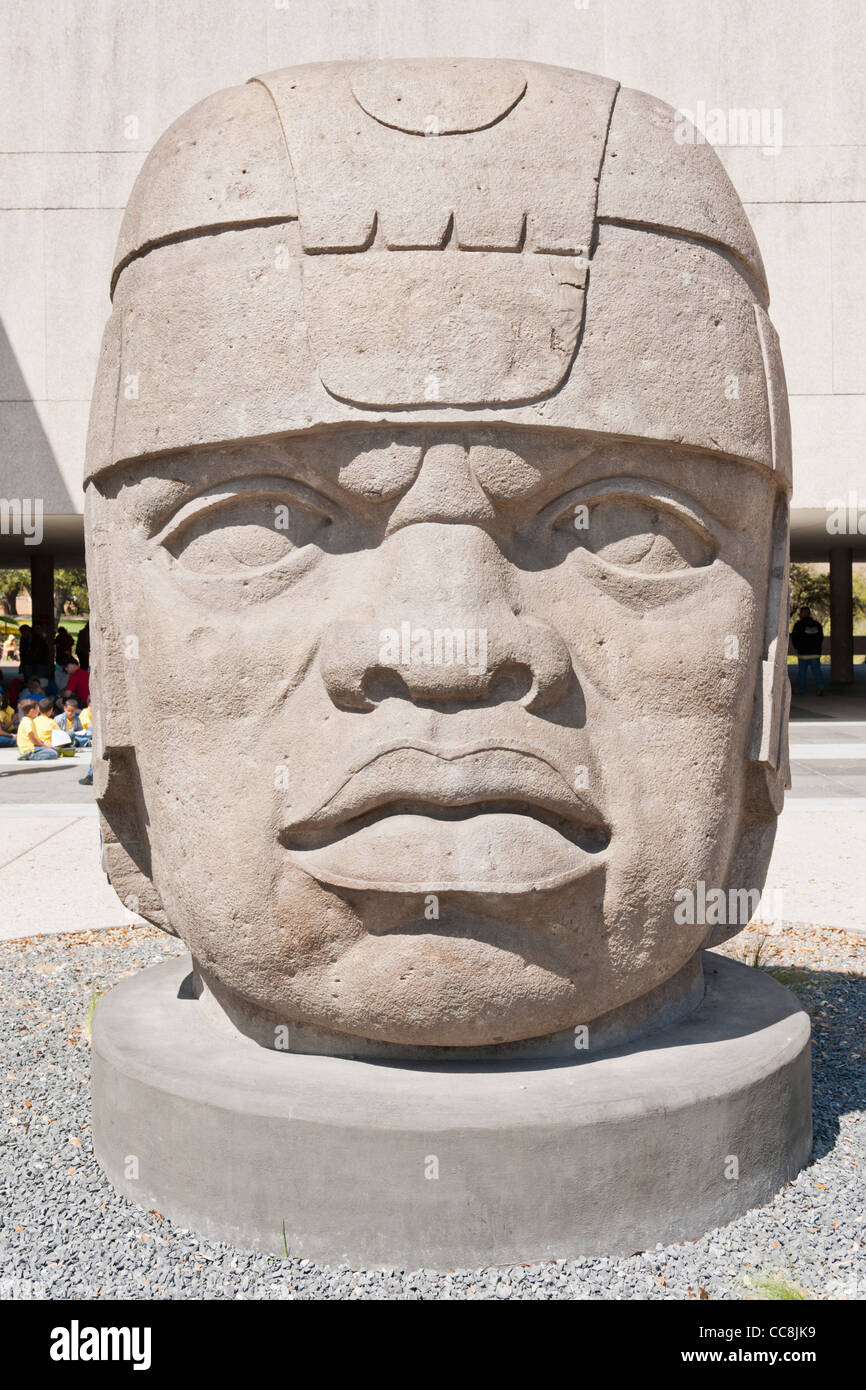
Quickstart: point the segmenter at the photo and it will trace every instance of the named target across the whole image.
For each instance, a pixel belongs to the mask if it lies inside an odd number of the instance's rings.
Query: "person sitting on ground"
[[[40,735],[40,740],[53,747],[52,736],[57,727],[54,716],[54,697],[45,697],[39,703],[39,712],[35,719],[35,723]]]
[[[80,718],[85,729],[89,740],[85,746],[90,747],[92,743],[92,705],[89,699],[87,704],[81,712]],[[92,762],[85,777],[79,779],[80,785],[93,785],[93,767]]]
[[[19,675],[12,679],[8,688],[7,695],[8,704],[15,708],[21,695],[24,685],[24,679]]]
[[[10,747],[15,745],[16,741],[15,732],[17,721],[17,715],[13,706],[6,704],[5,697],[0,696],[0,747]]]
[[[33,699],[26,699],[21,702],[20,709],[21,716],[17,733],[17,745],[19,749],[19,760],[50,760],[59,758],[59,752],[49,744],[51,735],[49,731],[47,744],[37,726],[37,720],[39,716],[39,705]],[[53,727],[53,720],[48,720],[49,724]]]
[[[64,694],[73,695],[83,704],[89,701],[89,673],[81,668],[76,660],[72,658],[66,663],[65,668],[68,678]]]
[[[54,722],[60,729],[71,734],[75,732],[80,732],[83,728],[79,715],[79,703],[75,696],[64,696],[62,703],[62,711],[54,715]]]
[[[817,696],[822,696],[824,692],[824,684],[821,666],[821,656],[824,636],[823,627],[812,614],[810,607],[803,605],[799,611],[799,617],[791,632],[791,640],[798,657],[797,686],[797,693],[804,696],[807,685],[807,673],[811,671],[815,683]]]
[[[48,744],[59,751],[61,757],[70,757],[75,755],[75,746],[72,734],[59,730],[55,719],[54,698],[46,698],[40,702],[40,712],[35,721],[38,729]]]
[[[19,699],[24,698],[35,700],[37,703],[45,697],[45,690],[42,684],[40,677],[33,675],[28,678],[22,691]]]
[[[80,712],[79,716],[82,727],[82,732],[73,736],[77,747],[92,747],[92,708],[90,700]]]
[[[76,747],[89,747],[91,742],[91,732],[85,726],[80,715],[78,701],[73,695],[64,699],[63,712],[55,717],[54,722],[61,730],[69,734]]]

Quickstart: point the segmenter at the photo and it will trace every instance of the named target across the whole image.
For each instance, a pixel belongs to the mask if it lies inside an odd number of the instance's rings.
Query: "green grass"
[[[763,958],[763,949],[767,940],[767,936],[763,936],[759,940],[750,959],[745,959],[745,963],[756,969],[764,969]]]
[[[86,616],[82,617],[62,617],[58,625],[63,627],[72,635],[77,637],[78,634],[88,620]]]
[[[771,963],[772,955],[769,962],[764,957],[764,949],[768,938],[765,936],[760,938],[751,955],[744,955],[743,959],[744,963],[771,976],[784,987],[791,990],[801,998],[827,982],[828,976],[804,967]],[[804,1001],[807,1007],[811,1007],[810,1001],[807,997]]]
[[[288,1247],[285,1220],[283,1217],[282,1224],[282,1239],[284,1250],[284,1257],[288,1259],[292,1258],[291,1253]],[[278,1262],[278,1257],[273,1255],[268,1257],[266,1263],[269,1264]]]
[[[14,616],[0,615],[0,642],[11,633],[18,635],[22,624],[32,624],[32,619],[25,616]],[[75,639],[88,621],[88,615],[72,617],[62,617],[58,626],[63,626]]]
[[[817,982],[812,971],[801,967],[789,966],[764,966],[765,973],[772,975],[780,984],[797,992],[803,989],[810,989],[815,987]]]
[[[96,1006],[103,992],[94,990],[93,988],[86,1012],[83,1027],[84,1034],[88,1041],[92,1041],[92,1021]]]
[[[811,1296],[793,1281],[787,1272],[776,1270],[766,1270],[758,1273],[743,1275],[742,1284],[751,1291],[756,1299],[764,1301],[807,1301]]]

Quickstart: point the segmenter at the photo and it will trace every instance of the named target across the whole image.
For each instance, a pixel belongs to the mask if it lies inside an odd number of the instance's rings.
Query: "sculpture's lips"
[[[281,837],[294,863],[316,878],[337,886],[420,893],[448,891],[518,893],[558,886],[589,871],[610,837],[599,815],[550,763],[536,754],[516,748],[474,748],[443,753],[422,747],[403,745],[380,754],[347,779],[327,801],[305,819],[286,826]]]

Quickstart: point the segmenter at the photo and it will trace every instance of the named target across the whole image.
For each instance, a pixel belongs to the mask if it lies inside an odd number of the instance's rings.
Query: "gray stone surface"
[[[655,998],[667,1011],[675,980],[685,1002],[698,951],[743,923],[677,916],[681,891],[761,889],[786,776],[785,583],[790,452],[784,379],[756,246],[731,183],[710,146],[677,142],[671,108],[591,74],[522,61],[419,60],[285,68],[199,103],[156,145],[137,180],[116,253],[114,300],[94,396],[86,469],[96,708],[94,767],[110,878],[122,898],[185,941],[212,996],[259,1042],[282,1025],[332,1035],[323,1052],[343,1046],[480,1048],[532,1042]],[[210,673],[208,707],[189,711],[180,744],[169,729],[192,662]]]
[[[141,1206],[240,1247],[284,1253],[283,1238],[293,1255],[331,1264],[458,1266],[601,1254],[625,1255],[659,1242],[690,1239],[769,1200],[808,1158],[811,1142],[809,1020],[793,996],[766,975],[708,952],[705,1001],[690,1018],[650,1035],[641,1050],[587,1051],[571,1064],[401,1065],[276,1053],[217,1026],[188,990],[189,958],[167,962],[124,982],[99,1003],[93,1030],[94,1145],[112,1184]]]
[[[199,103],[158,142],[139,175],[121,232],[88,440],[86,514],[95,682],[94,776],[110,880],[124,900],[189,946],[196,996],[176,1003],[124,988],[104,1014],[93,1110],[101,1155],[117,1182],[134,1158],[140,1196],[237,1241],[274,1242],[269,1211],[294,1174],[296,1201],[284,1218],[311,1258],[468,1262],[623,1248],[700,1230],[768,1194],[804,1160],[808,1143],[808,1026],[785,996],[750,1002],[728,987],[700,1003],[701,949],[737,933],[762,887],[788,772],[787,564],[791,447],[784,374],[758,250],[737,195],[711,147],[679,139],[674,110],[601,76],[524,61],[412,60],[283,68]],[[445,1182],[413,1167],[415,1156],[455,1175]],[[746,1169],[736,1182],[720,1171],[721,1151]],[[573,1041],[589,1028],[590,1053],[574,1063]],[[207,670],[207,700],[190,682]]]

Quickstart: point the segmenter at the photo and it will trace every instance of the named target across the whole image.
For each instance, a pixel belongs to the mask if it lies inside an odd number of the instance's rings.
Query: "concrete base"
[[[692,1015],[642,1038],[640,1046],[576,1053],[572,1063],[513,1062],[408,1065],[274,1052],[214,1024],[189,990],[189,960],[172,960],[125,981],[99,1002],[93,1025],[93,1127],[97,1156],[116,1189],[145,1208],[155,1208],[178,1223],[237,1246],[283,1253],[283,1224],[290,1254],[328,1264],[447,1268],[598,1254],[623,1255],[655,1245],[693,1238],[768,1200],[808,1160],[811,1144],[811,1084],[808,1017],[793,996],[767,975],[708,951],[705,1000]]]

